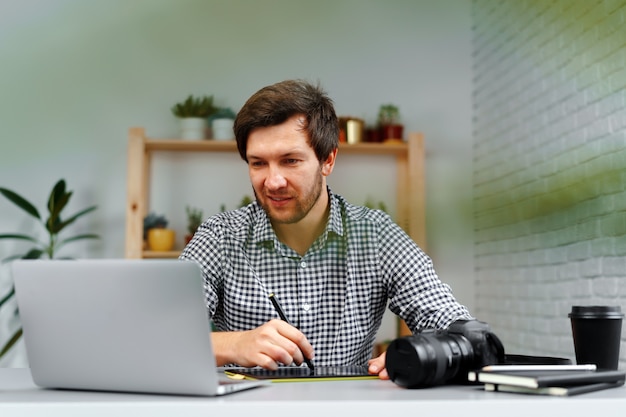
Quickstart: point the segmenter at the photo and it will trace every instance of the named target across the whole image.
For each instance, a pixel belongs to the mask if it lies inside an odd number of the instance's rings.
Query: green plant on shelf
[[[179,118],[207,118],[218,110],[213,104],[213,96],[209,96],[195,97],[191,94],[183,101],[175,104],[171,109],[172,113]]]
[[[192,206],[186,206],[185,211],[186,209],[187,221],[187,230],[189,234],[193,235],[201,224],[203,220],[203,212],[201,209],[190,207]]]
[[[396,105],[390,104],[384,104],[380,106],[378,114],[378,122],[379,126],[395,125],[399,123],[399,109]]]
[[[166,228],[169,223],[167,219],[164,215],[159,215],[153,212],[151,212],[143,218],[143,236],[144,240],[147,239],[148,231],[153,228]]]

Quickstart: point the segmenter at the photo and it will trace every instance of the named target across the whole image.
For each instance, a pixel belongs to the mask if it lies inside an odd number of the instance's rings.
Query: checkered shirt
[[[275,293],[292,324],[301,330],[315,349],[315,363],[320,366],[365,365],[372,355],[373,344],[386,307],[403,319],[413,331],[425,328],[445,328],[455,320],[472,318],[467,309],[456,301],[448,285],[441,282],[435,272],[431,260],[385,212],[349,204],[330,190],[330,217],[325,229],[303,257],[279,241],[264,210],[255,202],[237,210],[214,215],[204,222],[181,254],[180,259],[195,261],[200,265],[204,276],[207,307],[217,329],[224,331],[250,330],[278,316],[267,295]]]

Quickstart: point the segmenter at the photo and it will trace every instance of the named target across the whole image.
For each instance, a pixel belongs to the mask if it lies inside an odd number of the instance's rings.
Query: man
[[[371,360],[374,340],[387,304],[414,332],[424,328],[445,328],[455,320],[471,318],[467,309],[455,300],[448,286],[439,280],[428,257],[385,213],[350,204],[327,188],[326,178],[332,172],[337,156],[339,128],[332,102],[320,88],[299,80],[289,80],[263,88],[250,97],[236,117],[234,128],[239,153],[247,163],[256,201],[243,208],[213,216],[202,224],[179,258],[196,261],[203,269],[208,309],[219,332],[212,332],[212,338],[218,365],[259,366],[275,370],[279,364],[300,364],[307,358],[322,366],[368,364],[371,373],[388,378],[384,365],[384,354]],[[291,324],[280,320],[268,296],[273,293],[279,299]]]

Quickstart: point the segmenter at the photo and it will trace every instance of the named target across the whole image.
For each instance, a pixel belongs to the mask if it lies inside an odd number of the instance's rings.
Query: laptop
[[[210,337],[211,327],[205,302],[201,270],[195,262],[178,260],[156,260],[101,259],[97,260],[18,260],[11,263],[28,362],[35,385],[45,388],[210,396],[220,395],[269,384],[265,381],[233,380],[221,373],[216,365]]]

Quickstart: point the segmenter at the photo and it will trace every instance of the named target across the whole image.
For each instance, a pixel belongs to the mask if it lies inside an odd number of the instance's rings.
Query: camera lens
[[[418,334],[394,340],[388,347],[386,355],[386,366],[390,379],[399,386],[410,388],[418,388],[443,384],[452,380],[457,376],[465,376],[474,360],[474,353],[470,341],[462,335],[436,331],[425,331]]]

